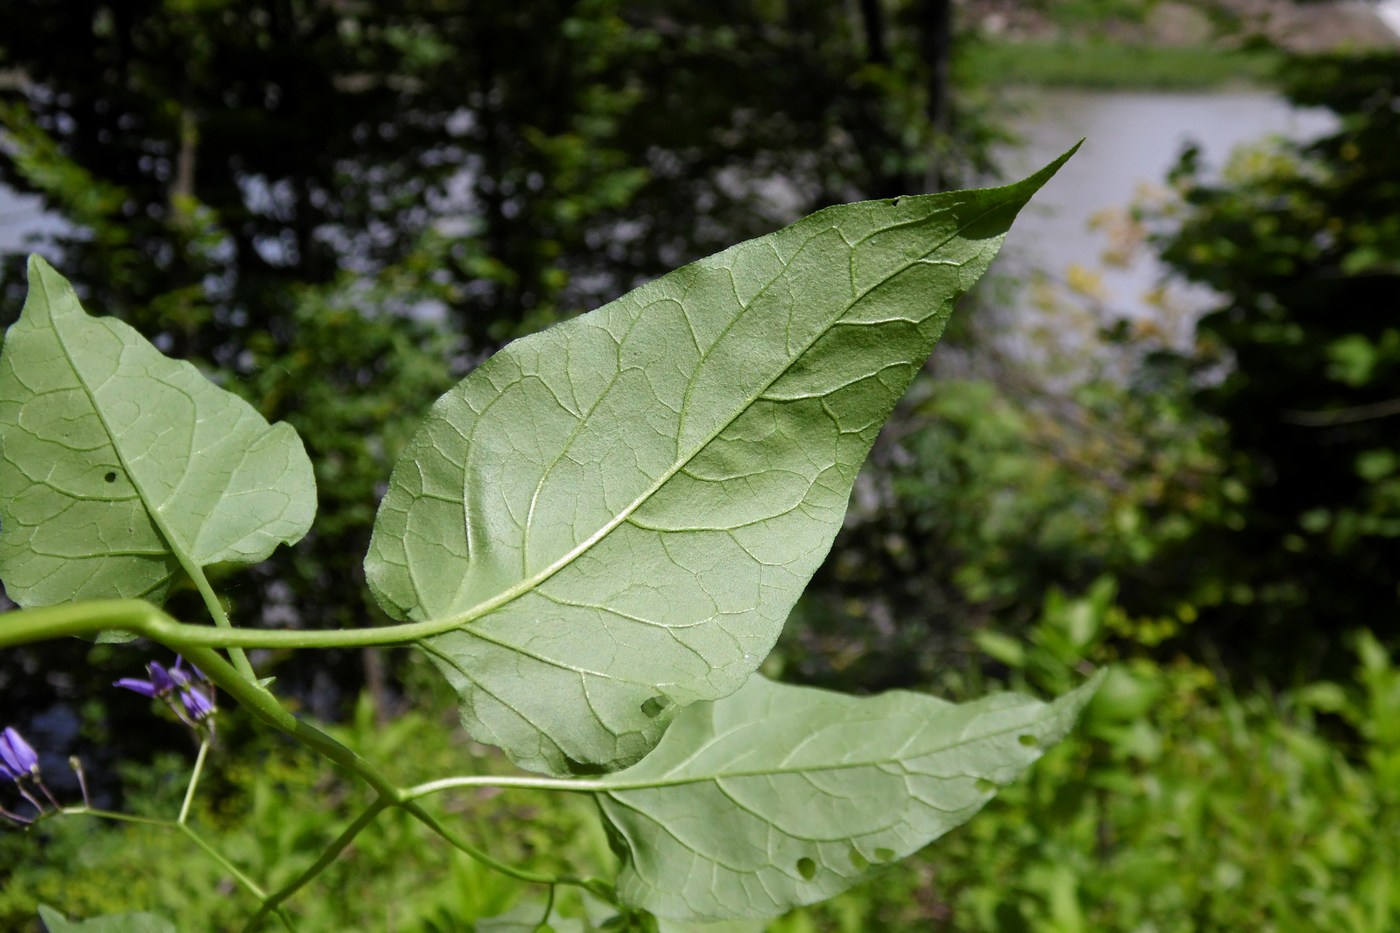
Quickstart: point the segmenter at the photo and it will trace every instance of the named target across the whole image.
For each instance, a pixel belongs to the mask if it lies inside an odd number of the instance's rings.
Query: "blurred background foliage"
[[[772,675],[850,690],[923,689],[962,699],[1002,686],[1058,694],[1094,665],[1114,667],[1083,728],[971,824],[860,890],[771,924],[771,930],[1388,930],[1398,926],[1400,676],[1395,667],[1400,503],[1400,57],[1391,52],[1304,55],[1244,36],[1236,4],[776,0],[331,3],[312,0],[143,0],[134,3],[12,1],[0,6],[0,184],[37,195],[61,224],[36,246],[73,280],[92,312],[121,316],[303,434],[316,467],[321,509],[309,539],[253,570],[219,579],[239,623],[318,628],[383,623],[359,570],[375,505],[398,450],[434,397],[506,340],[603,303],[639,281],[832,202],[992,182],[1012,125],[1000,88],[1009,81],[1158,85],[1265,75],[1289,100],[1335,113],[1337,128],[1314,142],[1261,142],[1214,174],[1188,149],[1171,174],[1168,195],[1136,210],[1137,237],[1179,277],[1214,289],[1189,347],[1171,347],[1141,323],[1106,326],[1088,344],[1052,345],[1029,363],[1003,340],[1032,284],[1001,279],[980,289],[882,436],[857,486],[846,527],[765,668]],[[106,685],[139,669],[145,650],[67,642],[0,655],[4,724],[19,725],[58,762],[81,752],[105,803],[159,813],[179,805],[188,740]],[[25,929],[39,901],[77,915],[163,904],[187,927],[230,928],[246,906],[180,836],[57,819],[33,833],[0,833],[0,929]],[[505,767],[461,734],[435,677],[409,652],[254,655],[296,706],[331,722],[371,759],[427,777]],[[385,819],[294,905],[308,929],[472,930],[477,919],[532,908],[539,894],[484,872],[398,818]],[[333,836],[363,793],[308,756],[251,728],[229,712],[198,818],[254,876],[289,878]],[[514,792],[436,800],[455,824],[510,862],[607,874],[608,851],[587,805]],[[1208,12],[1229,43],[1141,44],[1159,7]],[[25,287],[18,250],[0,263],[0,324],[16,317]],[[564,897],[561,915],[596,918],[597,905]],[[170,606],[191,621],[204,612],[187,591]]]

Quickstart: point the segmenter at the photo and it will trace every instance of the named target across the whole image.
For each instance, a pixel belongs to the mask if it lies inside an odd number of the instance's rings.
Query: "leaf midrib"
[[[847,305],[828,327],[824,328],[795,353],[781,369],[740,407],[733,416],[719,425],[685,457],[678,457],[675,463],[615,516],[588,537],[545,567],[514,585],[462,612],[439,619],[431,619],[406,625],[412,632],[405,632],[405,640],[415,640],[462,628],[533,591],[585,553],[619,526],[707,447],[758,400],[810,350],[812,346],[833,328],[861,301],[877,288],[921,262],[959,237],[961,233],[998,209],[1005,206],[1005,202],[998,202],[959,226],[942,241],[865,289]],[[736,319],[748,311],[747,306]]]
[[[596,791],[611,797],[617,792],[663,788],[703,783],[717,783],[726,779],[812,774],[866,768],[876,768],[886,765],[903,764],[903,758],[884,759],[847,762],[837,764],[801,767],[790,766],[666,778],[652,780],[613,783],[598,781]],[[920,758],[949,752],[969,742],[1000,738],[1010,734],[1031,732],[1038,723],[1019,727],[993,730],[924,750],[910,757]],[[1051,707],[1046,703],[1037,713]]]
[[[70,368],[87,398],[106,435],[126,477],[136,491],[145,511],[165,543],[169,554],[173,555],[184,571],[193,579],[200,571],[190,556],[175,546],[175,536],[158,509],[152,506],[152,499],[124,454],[117,435],[108,421],[93,388],[88,382],[82,369],[76,361],[68,345],[60,319],[56,314],[47,276],[40,276],[40,282],[49,318],[53,325],[52,330]],[[88,316],[79,308],[77,314],[80,318]],[[74,318],[73,313],[62,315],[63,319]]]

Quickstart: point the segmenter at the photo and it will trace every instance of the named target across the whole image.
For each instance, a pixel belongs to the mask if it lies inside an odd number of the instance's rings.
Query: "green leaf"
[[[477,920],[474,924],[474,933],[586,933],[594,928],[581,919],[571,918],[554,918],[543,928],[540,922],[546,912],[543,902],[536,903],[532,901],[517,905],[505,914]]]
[[[672,919],[674,918],[657,918],[657,933],[763,933],[768,924],[760,920],[734,920],[714,922],[706,922]]]
[[[175,925],[159,916],[147,913],[137,913],[101,916],[83,921],[70,921],[57,911],[45,905],[40,905],[37,911],[48,933],[177,933]]]
[[[617,889],[624,901],[664,917],[700,920],[768,917],[833,896],[963,823],[1066,733],[1101,682],[1101,674],[1052,704],[1013,694],[999,694],[959,706],[921,693],[897,692],[866,698],[773,683],[757,675],[731,697],[690,707],[678,717],[655,751],[638,765],[599,780],[611,788],[597,795],[624,862]]]
[[[460,694],[464,725],[480,740],[500,746],[521,766],[556,773],[597,773],[630,764],[649,752],[679,708],[737,690],[770,650],[784,620],[840,529],[854,478],[881,425],[929,354],[957,300],[987,268],[1017,212],[1069,154],[1015,186],[836,206],[668,274],[581,318],[510,344],[439,399],[398,463],[376,521],[365,571],[384,609],[402,620],[441,621],[451,629],[421,642]]]
[[[143,597],[159,603],[175,574],[223,561],[254,562],[266,558],[279,543],[295,543],[309,528],[316,505],[313,471],[299,437],[288,424],[269,425],[248,403],[208,382],[192,365],[165,357],[130,327],[115,319],[88,317],[67,281],[36,255],[29,260],[29,292],[20,319],[8,330],[0,357],[0,574],[10,599],[29,607],[86,599]]]

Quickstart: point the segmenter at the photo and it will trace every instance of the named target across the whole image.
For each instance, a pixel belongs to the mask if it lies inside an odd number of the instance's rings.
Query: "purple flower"
[[[192,682],[204,684],[209,682],[207,678],[199,668],[192,664],[188,665],[188,672],[184,669],[185,663],[181,656],[177,656],[176,664],[170,671],[171,676],[182,686],[187,686]]]
[[[181,657],[177,657],[175,665],[168,669],[154,660],[147,665],[148,679],[121,678],[113,684],[151,698],[159,699],[185,724],[198,730],[216,710],[212,690],[205,687],[209,682],[202,672],[192,664],[187,666]],[[212,722],[209,726],[212,735]]]
[[[158,662],[151,661],[147,666],[149,680],[141,680],[133,678],[121,678],[113,684],[151,698],[164,697],[187,682],[189,677],[177,665],[175,676]]]
[[[150,682],[134,678],[121,678],[112,685],[130,690],[138,693],[144,696],[152,698],[156,697],[156,687]]]
[[[37,777],[39,773],[38,756],[34,750],[14,728],[6,727],[0,734],[0,761],[4,764],[0,768],[10,780],[18,781],[22,777]]]
[[[195,722],[201,722],[212,714],[215,710],[214,705],[201,689],[194,688],[180,690],[179,696],[186,712]]]

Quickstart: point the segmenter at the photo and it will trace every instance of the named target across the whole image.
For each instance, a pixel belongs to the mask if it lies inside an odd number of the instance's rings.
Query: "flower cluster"
[[[212,738],[216,708],[213,685],[199,669],[177,657],[175,665],[168,668],[158,662],[150,662],[146,668],[149,679],[121,678],[114,685],[163,702],[181,722],[189,726],[205,739]],[[38,754],[16,728],[7,727],[0,731],[0,782],[12,783],[19,794],[36,812],[29,817],[0,806],[0,818],[26,827],[48,814],[65,811],[43,781]],[[75,756],[68,761],[77,777],[86,807],[91,809],[87,785],[81,762]]]
[[[148,679],[122,678],[115,682],[115,686],[130,690],[150,698],[159,699],[184,723],[197,731],[204,727],[213,732],[213,715],[216,711],[213,685],[198,668],[191,664],[186,671],[182,658],[177,657],[175,665],[169,669],[154,660],[147,665]]]
[[[0,779],[12,782],[22,797],[42,816],[50,810],[32,792],[37,789],[55,809],[62,809],[43,781],[37,752],[14,727],[6,727],[0,733]],[[26,818],[0,806],[0,816],[22,825],[28,825],[38,818]],[[81,782],[82,775],[78,765],[74,764]],[[83,789],[86,797],[86,785],[83,781]]]

